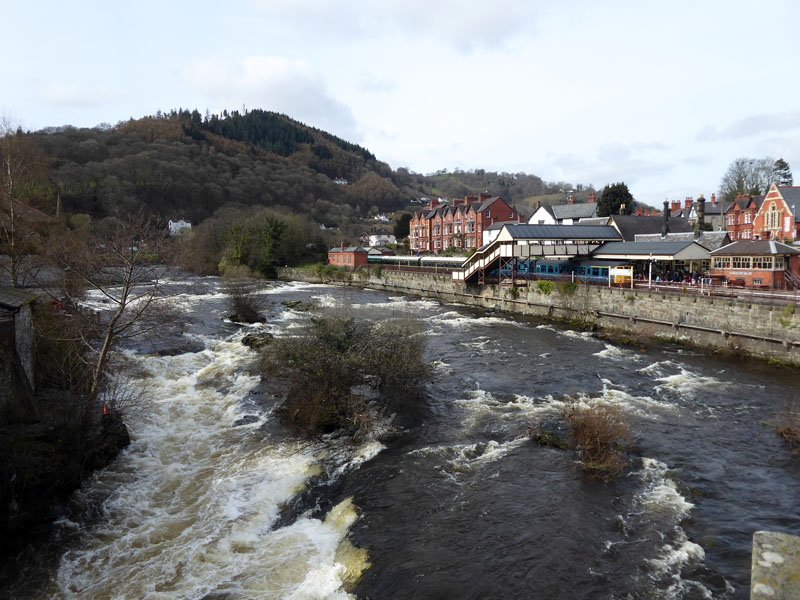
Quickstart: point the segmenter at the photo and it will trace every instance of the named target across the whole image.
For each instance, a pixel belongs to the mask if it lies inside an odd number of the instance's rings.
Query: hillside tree
[[[624,182],[618,182],[614,184],[607,184],[600,193],[597,209],[597,215],[603,217],[618,214],[620,214],[620,207],[624,204],[624,209],[623,214],[630,214],[632,208],[634,203],[634,199],[627,186]]]
[[[791,169],[788,163],[783,158],[779,158],[773,163],[772,174],[772,181],[780,186],[793,186],[793,178]]]
[[[19,129],[15,131],[9,122],[3,120],[0,124],[0,254],[7,257],[7,261],[0,261],[0,269],[7,272],[10,277],[12,287],[16,287],[26,258],[35,254],[37,237],[34,223],[47,217],[29,207],[25,201],[32,191],[44,178],[46,163],[44,156],[30,137]]]

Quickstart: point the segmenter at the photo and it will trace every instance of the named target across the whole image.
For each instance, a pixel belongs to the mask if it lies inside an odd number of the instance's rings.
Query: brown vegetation
[[[791,449],[794,454],[800,454],[800,409],[795,402],[790,405],[786,406],[781,417],[781,424],[775,428],[776,432],[788,443]]]
[[[630,431],[630,425],[624,412],[618,407],[598,404],[590,405],[573,403],[565,409],[564,417],[570,428],[571,435],[578,450],[583,470],[594,477],[606,479],[619,474],[625,468],[626,460],[624,448]]]

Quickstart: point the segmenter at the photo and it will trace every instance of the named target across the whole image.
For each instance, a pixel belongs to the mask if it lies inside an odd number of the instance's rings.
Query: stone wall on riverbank
[[[796,305],[775,305],[712,297],[541,281],[514,288],[496,285],[468,286],[452,281],[449,274],[440,275],[370,270],[337,273],[335,278],[304,269],[282,269],[280,276],[287,279],[338,285],[350,285],[436,298],[444,302],[455,302],[563,321],[578,321],[584,324],[612,330],[621,330],[637,336],[661,338],[734,354],[747,354],[800,366],[800,311]]]

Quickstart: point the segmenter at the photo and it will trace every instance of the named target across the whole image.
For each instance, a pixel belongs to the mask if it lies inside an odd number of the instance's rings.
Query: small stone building
[[[328,262],[333,265],[353,269],[363,266],[367,266],[368,262],[368,250],[361,246],[346,246],[343,241],[339,248],[331,248],[328,253]]]
[[[31,306],[36,296],[11,288],[0,288],[0,423],[30,412],[30,402],[34,388],[34,339]]]

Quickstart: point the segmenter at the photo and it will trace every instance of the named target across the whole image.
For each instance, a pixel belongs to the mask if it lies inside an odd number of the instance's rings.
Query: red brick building
[[[723,277],[731,284],[752,287],[760,287],[776,289],[796,288],[800,278],[800,250],[774,240],[746,240],[731,243],[716,250],[711,253],[712,259],[710,273],[712,277]]]
[[[411,252],[428,252],[439,253],[453,248],[465,250],[478,248],[482,245],[483,231],[495,222],[502,221],[522,222],[521,218],[516,210],[499,197],[490,197],[486,193],[479,196],[468,195],[463,199],[453,199],[451,204],[441,204],[438,199],[432,199],[428,207],[415,213],[411,218],[409,239]]]
[[[728,210],[726,216],[726,228],[732,241],[743,240],[751,240],[755,239],[754,227],[756,215],[764,200],[764,196],[751,196],[739,194],[736,199]]]
[[[753,233],[760,239],[778,240],[789,244],[800,238],[800,187],[780,186],[772,184],[754,218]]]
[[[353,269],[362,266],[368,265],[368,250],[360,246],[345,246],[343,241],[340,247],[330,249],[328,253],[328,262],[333,265]]]

